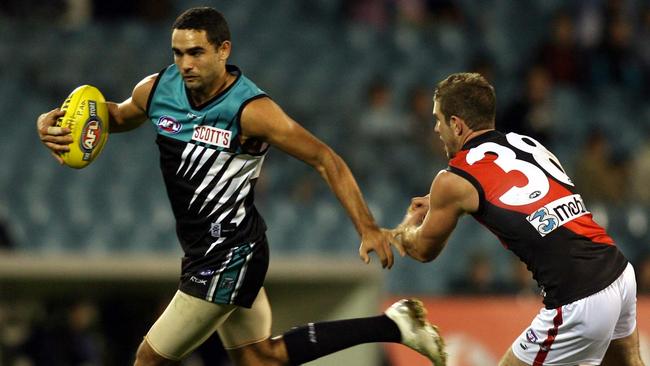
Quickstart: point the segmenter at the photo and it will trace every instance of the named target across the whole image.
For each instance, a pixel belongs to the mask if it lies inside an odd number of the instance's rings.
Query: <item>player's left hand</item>
[[[394,258],[390,243],[390,233],[386,230],[377,228],[375,229],[368,230],[362,234],[362,241],[359,250],[360,257],[366,264],[370,263],[369,253],[374,251],[380,259],[383,268],[387,268],[390,269],[394,263]]]
[[[403,224],[408,225],[414,225],[419,226],[423,221],[429,209],[429,195],[421,197],[416,197],[412,198],[411,203],[407,211]]]
[[[52,155],[60,164],[65,163],[58,153],[66,152],[70,150],[68,145],[73,142],[69,128],[59,127],[56,126],[57,119],[63,117],[66,113],[58,108],[52,110],[39,116],[36,124],[37,132],[41,141],[50,151]]]

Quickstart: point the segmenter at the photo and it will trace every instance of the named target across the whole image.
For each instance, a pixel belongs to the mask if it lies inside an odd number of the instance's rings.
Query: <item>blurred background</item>
[[[497,129],[532,135],[557,155],[596,218],[636,267],[640,293],[650,293],[650,2],[642,0],[485,0],[234,0],[210,1],[148,0],[1,0],[0,7],[0,109],[6,117],[0,140],[0,156],[4,156],[0,178],[0,248],[8,266],[19,257],[28,261],[0,277],[0,365],[128,365],[139,341],[173,292],[181,254],[175,235],[173,219],[160,174],[154,129],[145,126],[131,133],[112,135],[101,157],[81,172],[57,165],[39,141],[34,128],[36,116],[59,105],[72,89],[81,84],[95,84],[109,100],[124,101],[138,81],[172,63],[170,28],[175,17],[188,7],[210,5],[224,12],[231,28],[233,47],[230,63],[236,64],[294,118],[331,146],[349,163],[379,224],[391,228],[400,222],[411,197],[427,194],[432,177],[447,165],[431,119],[433,87],[451,72],[479,71],[497,87]],[[485,351],[470,359],[453,358],[456,365],[491,365],[520,331],[524,329],[542,303],[526,269],[487,231],[470,218],[463,218],[442,255],[434,263],[424,264],[401,258],[390,272],[361,269],[376,286],[374,312],[382,310],[383,303],[408,294],[436,301],[447,298],[449,309],[462,307],[470,299],[533,299],[521,323],[496,353],[479,338],[459,341]],[[271,149],[257,187],[257,205],[267,222],[273,262],[309,264],[324,271],[320,282],[326,292],[336,262],[356,261],[359,239],[345,213],[320,177],[309,167]],[[52,275],[65,271],[67,259],[106,265],[108,259],[158,258],[171,269],[152,277],[137,271],[128,277],[133,289],[118,286],[122,279],[99,275],[81,285],[64,279],[43,287],[42,269],[52,265]],[[215,344],[188,359],[187,365],[229,365]],[[391,348],[379,350],[373,364],[398,365],[401,358]],[[278,284],[301,273],[277,269]],[[72,275],[95,273],[84,266]],[[639,318],[650,318],[646,307]]]

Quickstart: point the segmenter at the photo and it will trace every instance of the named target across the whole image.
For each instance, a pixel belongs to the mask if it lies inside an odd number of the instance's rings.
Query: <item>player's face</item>
[[[434,104],[433,115],[436,122],[435,126],[435,130],[439,135],[444,145],[445,153],[449,159],[453,158],[458,151],[457,147],[458,143],[456,135],[452,127],[449,122],[445,120],[445,117],[440,108],[440,103],[434,99]]]
[[[174,61],[180,72],[184,80],[186,87],[191,91],[203,93],[209,93],[213,88],[221,86],[225,73],[225,61],[228,55],[230,43],[226,40],[220,47],[216,47],[212,44],[208,42],[206,32],[202,30],[180,29],[174,29],[172,35],[172,48],[174,55]]]

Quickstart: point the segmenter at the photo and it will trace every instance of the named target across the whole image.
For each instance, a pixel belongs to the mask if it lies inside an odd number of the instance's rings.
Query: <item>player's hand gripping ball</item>
[[[57,126],[70,128],[73,141],[69,146],[70,150],[59,154],[66,165],[73,168],[80,169],[91,163],[101,152],[108,138],[109,111],[103,95],[96,87],[88,85],[82,85],[73,90],[64,102],[60,109],[66,114],[57,120]]]

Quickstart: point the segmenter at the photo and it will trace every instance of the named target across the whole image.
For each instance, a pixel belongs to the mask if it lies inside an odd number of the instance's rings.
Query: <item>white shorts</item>
[[[629,263],[623,273],[611,285],[597,293],[555,309],[542,308],[529,327],[513,343],[512,350],[517,358],[533,366],[546,365],[550,366],[573,365],[600,365],[611,340],[622,338],[631,335],[636,327],[636,282],[633,268]]]
[[[228,304],[217,304],[177,291],[171,302],[146,335],[144,339],[157,354],[167,359],[177,361],[182,359],[204,342],[211,335],[217,330],[225,349],[233,349],[263,341],[269,338],[271,334],[271,309],[264,288],[261,288],[250,309]]]

